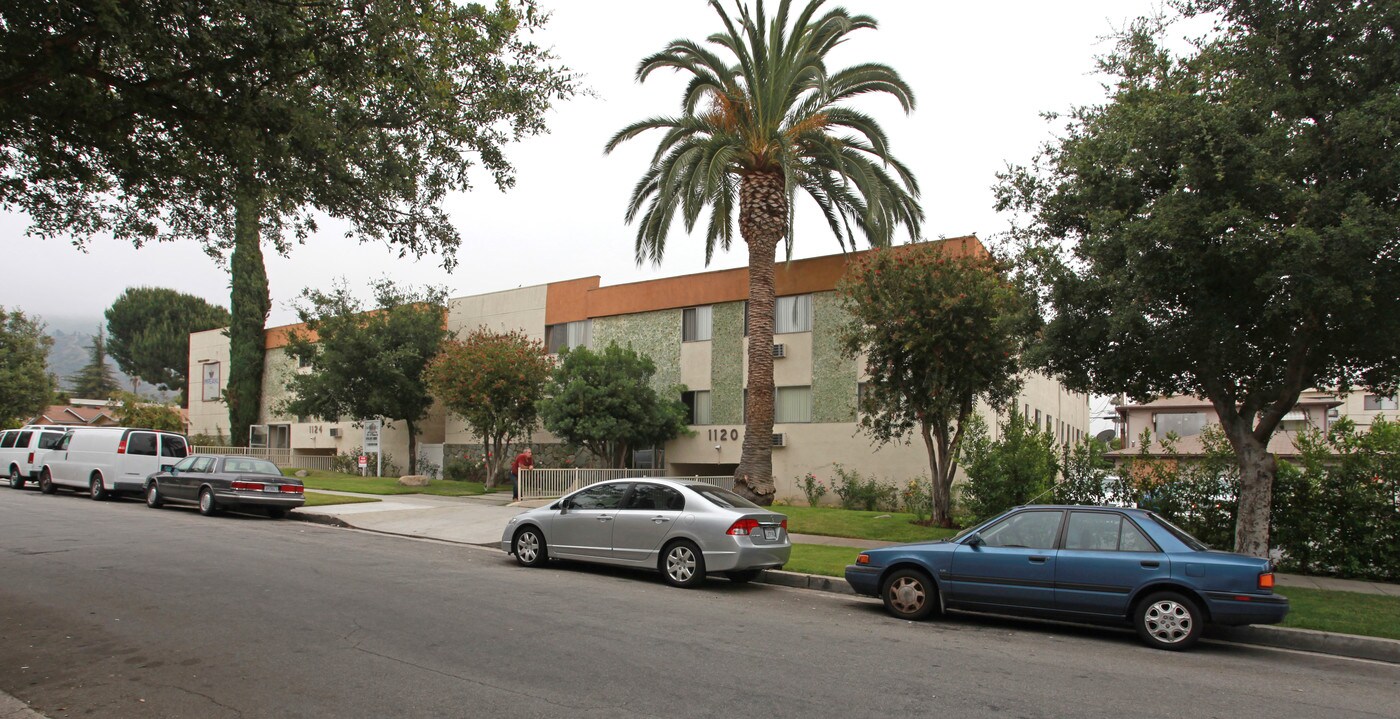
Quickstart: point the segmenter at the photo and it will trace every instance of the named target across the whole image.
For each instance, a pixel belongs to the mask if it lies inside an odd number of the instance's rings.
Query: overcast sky
[[[382,244],[359,245],[343,238],[343,226],[325,221],[321,233],[283,258],[269,252],[267,261],[273,304],[269,327],[296,321],[289,303],[306,286],[324,287],[343,276],[356,288],[385,273],[404,283],[444,285],[454,297],[592,275],[608,285],[704,271],[703,234],[688,238],[679,228],[672,234],[661,266],[635,264],[634,229],[623,221],[628,194],[643,171],[658,138],[645,135],[607,157],[601,149],[613,133],[634,120],[676,111],[683,82],[671,73],[656,74],[643,86],[633,80],[636,62],[676,38],[701,39],[719,28],[713,11],[701,0],[539,0],[554,16],[541,37],[596,95],[561,104],[549,116],[550,134],[528,139],[507,149],[517,171],[517,186],[503,194],[480,172],[473,191],[449,197],[447,208],[463,237],[455,272],[442,271],[439,257],[400,260]],[[993,210],[994,175],[1009,162],[1024,163],[1058,128],[1040,115],[1102,100],[1104,79],[1094,73],[1094,56],[1111,49],[1106,37],[1135,16],[1151,13],[1160,4],[1143,0],[988,0],[976,3],[846,0],[846,8],[875,16],[881,28],[857,33],[837,53],[833,67],[874,60],[895,66],[915,91],[918,107],[907,117],[890,97],[864,98],[858,107],[876,116],[890,136],[893,153],[913,169],[922,187],[926,237],[976,234],[986,240],[1005,230],[1008,223]],[[85,254],[64,242],[25,237],[26,217],[0,213],[8,270],[0,284],[0,305],[22,308],[60,325],[66,318],[98,316],[127,286],[169,286],[228,306],[228,275],[195,244],[165,244],[136,249],[108,238],[93,239]],[[799,200],[794,258],[832,254],[840,250],[809,200]],[[717,254],[709,270],[744,266],[746,253],[740,242],[728,254]]]

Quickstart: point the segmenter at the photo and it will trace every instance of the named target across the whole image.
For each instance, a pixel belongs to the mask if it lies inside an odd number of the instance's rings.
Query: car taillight
[[[304,494],[304,487],[300,485],[283,485],[278,489],[282,493],[287,493]]]
[[[261,491],[265,488],[262,483],[238,481],[231,482],[231,488],[235,490]]]
[[[744,518],[738,520],[733,523],[726,533],[730,535],[745,536],[749,534],[760,526],[758,520],[751,518]]]
[[[27,463],[32,464],[34,463],[35,455],[33,452],[29,452],[31,453],[28,453],[28,458]]]
[[[784,530],[786,531],[788,526],[787,521],[788,520],[784,519],[780,522],[780,527]]]
[[[1258,577],[1258,589],[1273,589],[1275,585],[1275,575],[1271,572],[1260,573]]]
[[[122,439],[119,443],[117,450],[117,454],[126,454],[127,443],[125,439]]]
[[[863,553],[858,555],[856,562],[858,564],[869,564],[870,560],[869,556]]]

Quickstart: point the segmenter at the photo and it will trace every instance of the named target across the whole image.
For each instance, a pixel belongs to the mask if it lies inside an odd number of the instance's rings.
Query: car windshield
[[[1209,551],[1211,547],[1170,522],[1156,513],[1149,513],[1150,518],[1163,527],[1184,544],[1194,551]]]
[[[689,485],[691,489],[713,504],[726,509],[762,509],[764,508],[750,501],[731,491],[718,487],[707,485]]]

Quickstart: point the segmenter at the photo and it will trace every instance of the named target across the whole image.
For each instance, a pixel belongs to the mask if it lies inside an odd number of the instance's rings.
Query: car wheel
[[[153,481],[148,484],[146,492],[146,503],[148,507],[155,509],[163,508],[164,500],[160,493],[157,483]]]
[[[48,469],[46,468],[41,471],[39,483],[40,489],[43,494],[52,494],[56,493],[56,488],[52,481],[51,475]]]
[[[763,570],[757,569],[751,569],[747,570],[739,570],[726,572],[726,577],[732,582],[738,584],[748,583],[758,578]]]
[[[884,582],[881,593],[887,611],[897,618],[914,621],[925,619],[933,613],[937,606],[937,589],[930,577],[925,573],[916,569],[900,569],[890,574]]]
[[[212,491],[209,487],[203,487],[199,495],[199,512],[205,516],[212,516],[218,513],[219,509]]]
[[[674,587],[689,588],[697,586],[703,582],[706,574],[703,555],[695,544],[686,540],[681,540],[669,546],[664,552],[659,564],[659,568],[666,582]]]
[[[539,567],[545,564],[548,558],[546,541],[540,531],[532,526],[527,526],[518,531],[515,536],[513,544],[514,553],[517,561],[522,567]]]
[[[109,498],[109,494],[103,486],[102,479],[99,475],[94,475],[90,480],[90,498],[96,501],[102,501]]]
[[[10,488],[21,489],[25,486],[25,480],[15,465],[10,468],[9,481]]]
[[[273,519],[282,519],[286,517],[288,513],[287,508],[271,507],[266,510],[268,516]]]
[[[1139,635],[1144,642],[1154,648],[1179,651],[1188,648],[1197,642],[1204,627],[1204,615],[1195,602],[1183,595],[1173,592],[1158,592],[1147,597],[1136,606],[1135,623]]]

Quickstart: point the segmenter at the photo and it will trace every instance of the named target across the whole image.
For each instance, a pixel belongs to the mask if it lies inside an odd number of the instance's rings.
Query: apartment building
[[[651,356],[658,369],[653,382],[658,391],[679,393],[689,410],[692,436],[679,438],[636,460],[673,476],[730,474],[739,461],[744,431],[744,402],[749,346],[746,330],[747,270],[743,267],[605,287],[595,276],[449,300],[447,320],[448,331],[464,333],[479,326],[520,330],[544,343],[551,353],[574,345],[601,348],[615,342]],[[878,448],[857,428],[856,405],[864,375],[860,361],[841,357],[837,327],[846,319],[834,290],[853,255],[833,255],[779,264],[776,274],[777,301],[774,344],[762,350],[774,353],[775,409],[773,464],[779,497],[800,497],[795,481],[808,472],[830,479],[835,463],[899,483],[929,471],[922,442]],[[269,329],[262,432],[268,445],[308,454],[342,453],[359,445],[363,433],[349,422],[328,423],[277,414],[288,373],[300,371],[282,350],[291,327]],[[191,420],[194,433],[228,427],[226,408],[217,399],[224,383],[228,356],[227,338],[217,330],[191,335],[191,380]],[[1047,376],[1029,375],[1016,406],[1066,443],[1082,438],[1089,430],[1088,395],[1069,392]],[[481,446],[461,421],[437,410],[423,426],[419,440],[429,446],[441,444],[447,456]],[[408,443],[401,426],[385,429],[382,440],[388,453],[403,458]],[[941,241],[947,253],[985,252],[975,236]],[[542,430],[531,441],[545,445],[557,440]],[[991,427],[998,423],[988,407],[978,407]]]

